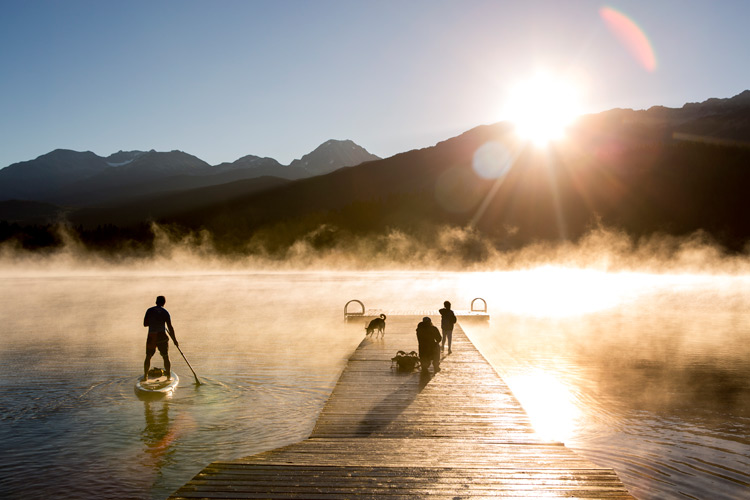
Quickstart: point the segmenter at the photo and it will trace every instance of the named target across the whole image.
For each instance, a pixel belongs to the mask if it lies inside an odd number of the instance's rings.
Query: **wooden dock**
[[[170,499],[233,499],[266,498],[340,499],[350,498],[395,499],[433,498],[451,500],[486,497],[510,499],[549,498],[632,499],[612,469],[596,466],[558,443],[541,440],[534,432],[527,416],[504,382],[468,339],[458,323],[454,329],[452,354],[445,352],[439,374],[401,373],[391,369],[391,359],[398,350],[418,350],[415,329],[422,316],[399,316],[388,312],[385,339],[365,338],[350,359],[320,415],[310,437],[301,442],[234,461],[212,463],[172,495]]]

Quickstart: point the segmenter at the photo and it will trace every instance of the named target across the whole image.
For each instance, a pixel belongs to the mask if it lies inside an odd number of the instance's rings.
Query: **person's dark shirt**
[[[439,312],[441,316],[441,328],[444,330],[452,330],[454,325],[457,321],[456,317],[454,313],[451,309],[445,308],[440,308]]]
[[[148,333],[161,332],[167,333],[167,325],[171,326],[171,319],[167,310],[160,306],[153,306],[147,310],[144,319],[144,326],[148,326]]]
[[[430,356],[434,354],[437,345],[442,339],[439,330],[432,323],[425,323],[424,321],[419,323],[416,333],[419,345],[419,353],[420,357]]]

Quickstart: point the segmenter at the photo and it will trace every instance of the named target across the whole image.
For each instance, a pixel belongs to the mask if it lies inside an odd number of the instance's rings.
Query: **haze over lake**
[[[636,498],[740,498],[750,483],[750,383],[750,354],[746,305],[750,297],[750,278],[725,274],[610,272],[548,265],[513,271],[463,272],[415,271],[268,271],[207,269],[180,272],[151,266],[65,271],[18,269],[3,272],[0,314],[5,334],[1,367],[3,422],[2,495],[11,498],[165,497],[213,460],[238,458],[301,440],[308,435],[347,358],[364,336],[362,325],[343,322],[343,304],[356,297],[372,308],[436,308],[448,298],[461,310],[477,295],[487,300],[492,318],[489,327],[465,326],[465,330],[514,391],[541,437],[562,441],[596,463],[613,467]],[[180,345],[205,385],[192,387],[190,372],[176,351],[172,351],[173,364],[183,381],[172,399],[145,403],[134,396],[132,386],[141,369],[145,334],[141,318],[157,294],[165,294]]]

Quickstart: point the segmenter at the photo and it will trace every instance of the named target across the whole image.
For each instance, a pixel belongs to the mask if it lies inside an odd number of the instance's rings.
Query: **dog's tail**
[[[386,319],[386,315],[381,313],[380,316],[380,318],[384,320]]]

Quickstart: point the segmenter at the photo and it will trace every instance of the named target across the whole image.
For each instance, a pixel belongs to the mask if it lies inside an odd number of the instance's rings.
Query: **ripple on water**
[[[750,488],[750,459],[747,455],[747,437],[712,428],[710,417],[694,421],[690,414],[678,419],[673,416],[662,416],[650,411],[641,410],[625,415],[620,427],[621,431],[576,443],[574,448],[596,463],[613,467],[634,496],[640,499],[709,498],[719,500],[736,500],[740,492]],[[662,486],[655,489],[655,483]]]
[[[212,460],[239,458],[303,439],[309,435],[316,417],[330,392],[330,375],[277,370],[273,373],[265,372],[217,377],[200,377],[201,386],[194,385],[190,372],[182,375],[180,384],[173,396],[159,400],[139,400],[134,393],[135,376],[117,376],[89,384],[69,378],[37,377],[33,390],[25,386],[10,387],[5,394],[13,404],[2,412],[2,419],[10,424],[0,434],[6,449],[14,458],[13,464],[6,464],[5,474],[8,479],[0,488],[1,496],[12,496],[18,492],[28,493],[27,482],[36,475],[45,474],[45,482],[34,489],[39,499],[51,494],[58,498],[104,497],[119,498],[125,490],[139,497],[164,497]]]

